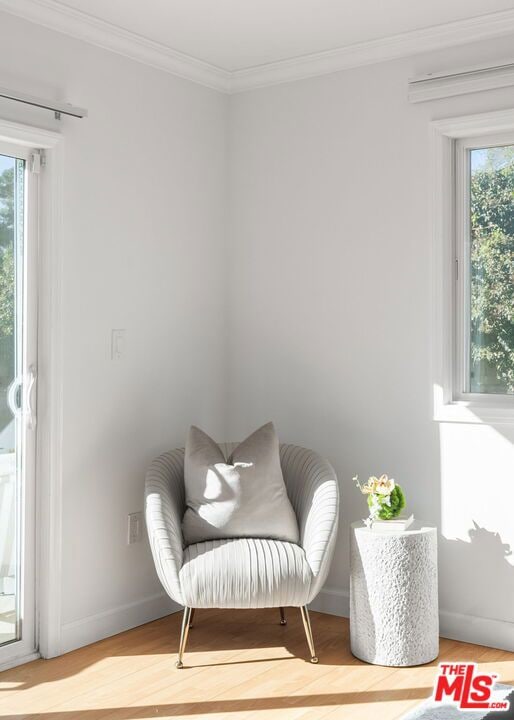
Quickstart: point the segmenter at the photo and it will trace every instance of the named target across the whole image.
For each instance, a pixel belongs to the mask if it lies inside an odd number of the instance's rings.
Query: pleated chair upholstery
[[[330,464],[314,452],[300,447],[285,444],[280,446],[280,459],[289,498],[297,516],[300,533],[300,545],[275,540],[247,538],[208,541],[184,547],[181,530],[181,521],[185,511],[184,466],[184,449],[179,449],[163,454],[152,463],[147,473],[145,487],[145,509],[148,534],[157,573],[168,595],[182,605],[194,608],[251,608],[305,606],[318,594],[326,578],[332,557],[337,533],[339,496],[336,476]],[[221,446],[226,458],[237,444],[226,444]]]

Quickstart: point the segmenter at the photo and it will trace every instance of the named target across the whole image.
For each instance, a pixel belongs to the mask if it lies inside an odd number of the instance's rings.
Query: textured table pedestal
[[[435,659],[439,653],[438,630],[437,544],[437,528],[416,522],[405,531],[390,533],[373,532],[360,522],[351,525],[350,629],[352,653],[361,660],[379,665],[394,666],[409,666],[427,663]]]

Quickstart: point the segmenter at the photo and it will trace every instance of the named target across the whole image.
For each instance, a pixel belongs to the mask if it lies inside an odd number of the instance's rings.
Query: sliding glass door
[[[32,154],[30,150],[0,143],[0,668],[35,650],[35,457],[36,448],[35,427],[37,325],[37,173],[32,172]]]

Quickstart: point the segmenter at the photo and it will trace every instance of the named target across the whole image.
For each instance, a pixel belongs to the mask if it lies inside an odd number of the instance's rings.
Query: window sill
[[[438,422],[448,422],[482,424],[507,424],[514,423],[514,404],[510,405],[487,405],[479,403],[460,401],[447,403],[436,406],[433,419]]]

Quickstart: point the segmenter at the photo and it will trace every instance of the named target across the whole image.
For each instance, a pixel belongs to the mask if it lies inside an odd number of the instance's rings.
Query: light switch
[[[126,332],[125,329],[113,329],[111,336],[111,360],[119,360],[124,356],[125,352],[125,336]]]

